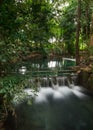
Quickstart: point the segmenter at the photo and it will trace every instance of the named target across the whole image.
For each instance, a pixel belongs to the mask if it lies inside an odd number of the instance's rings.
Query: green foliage
[[[56,47],[58,48],[65,45],[65,50],[72,55],[75,54],[75,42],[76,36],[75,38],[76,28],[76,20],[77,18],[76,13],[77,5],[77,1],[70,0],[70,1],[66,0],[62,1],[58,0],[59,1],[53,0],[55,1],[45,0],[42,1],[38,0],[24,0],[20,1],[16,0],[7,1],[5,0],[1,2],[0,9],[0,37],[0,42],[1,54],[0,58],[1,62],[4,61],[9,62],[14,59],[14,61],[21,58],[20,54],[25,55],[30,54],[30,52],[34,50],[35,47],[37,51],[38,50],[37,48],[41,48],[41,50],[46,50],[47,49],[43,48],[49,44],[48,46],[51,46],[48,41],[50,38],[55,37],[56,39],[56,44],[55,49]],[[90,19],[91,15],[91,11],[89,3],[85,0],[83,1],[82,2],[82,7],[81,28],[81,36],[85,43],[86,36],[88,39],[90,30],[89,29],[91,20]],[[59,42],[62,41],[63,39],[63,42]],[[70,45],[70,50],[69,48]]]
[[[62,32],[62,36],[65,43],[66,49],[70,55],[73,55],[75,52],[75,44],[74,46],[75,42],[75,38],[76,28],[75,22],[76,16],[76,9],[77,5],[76,2],[71,3],[69,6],[68,6],[64,8],[62,17],[60,26],[61,26],[62,31],[60,32]]]
[[[35,85],[32,84],[30,78],[31,80],[31,77],[26,75],[27,76],[23,75],[24,76],[20,75],[16,74],[17,75],[8,75],[2,78],[0,78],[0,105],[1,103],[0,108],[0,113],[1,117],[0,115],[0,120],[5,119],[7,117],[8,111],[13,109],[11,103],[13,102],[11,102],[13,99],[16,94],[17,96],[17,93],[21,93],[23,89],[23,88],[27,87],[32,88],[36,91],[36,89],[37,89]],[[24,94],[23,97],[25,94],[24,92]]]
[[[44,45],[42,44],[47,44],[48,42],[48,40],[51,36],[51,28],[52,22],[50,22],[50,19],[52,19],[51,14],[51,6],[48,1],[39,2],[36,0],[37,1],[30,0],[26,0],[21,2],[12,0],[13,1],[3,1],[1,5],[0,6],[0,19],[1,17],[0,24],[0,44],[1,52],[0,61],[13,62],[17,62],[15,61],[22,58],[20,57],[27,55],[31,53],[30,51],[33,51],[33,48],[40,48],[41,46],[41,51],[45,47],[43,47]],[[7,23],[6,21],[7,19]]]
[[[93,46],[89,46],[88,49],[89,55],[93,55]]]
[[[89,38],[90,34],[90,30],[91,20],[92,12],[90,4],[90,2],[88,2],[85,0],[81,2],[83,3],[82,4],[81,13],[82,11],[81,18],[81,32],[83,40],[84,41],[86,42]]]

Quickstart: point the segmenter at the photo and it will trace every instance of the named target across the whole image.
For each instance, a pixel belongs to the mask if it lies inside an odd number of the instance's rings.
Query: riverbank
[[[77,72],[78,77],[77,80],[77,84],[86,88],[91,91],[93,91],[93,56],[91,56],[87,58],[82,60],[81,64],[78,66],[72,68]]]

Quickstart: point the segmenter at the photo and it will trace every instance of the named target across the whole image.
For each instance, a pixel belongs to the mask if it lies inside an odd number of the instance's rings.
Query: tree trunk
[[[78,0],[78,4],[77,13],[77,21],[76,34],[76,63],[78,66],[79,63],[79,59],[80,61],[79,56],[79,43],[80,29],[80,25],[81,11],[81,0]]]
[[[93,11],[92,14],[91,22],[90,35],[90,41],[89,46],[93,46]]]
[[[89,12],[90,14],[89,9],[89,2],[86,2],[86,10],[85,8],[86,14],[85,13],[86,17],[86,40],[89,39],[90,31],[90,16]]]

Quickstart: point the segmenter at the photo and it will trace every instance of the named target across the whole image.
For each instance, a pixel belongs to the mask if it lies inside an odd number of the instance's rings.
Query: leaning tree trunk
[[[81,11],[81,0],[78,0],[78,4],[77,13],[77,21],[76,34],[76,63],[78,66],[79,63],[79,59],[80,61],[79,56],[79,43],[80,29],[80,25]]]

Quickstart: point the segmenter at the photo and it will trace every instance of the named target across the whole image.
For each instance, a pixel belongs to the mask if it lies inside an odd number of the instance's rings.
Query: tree
[[[80,20],[81,16],[81,0],[78,0],[78,4],[77,13],[77,22],[76,35],[76,63],[78,66],[79,62],[79,44],[80,30],[80,22],[81,18]]]
[[[51,5],[50,7],[49,2],[45,2],[45,1],[37,3],[36,1],[36,4],[33,0],[31,7],[32,7],[32,22],[31,20],[32,26],[32,30],[31,28],[32,32],[32,39],[35,43],[37,47],[38,43],[39,43],[41,48],[43,49],[43,43],[47,43],[49,38],[50,38],[51,33],[50,32],[51,25],[50,21],[51,17]]]
[[[75,51],[75,44],[74,46],[75,42],[75,33],[76,29],[75,31],[76,27],[75,21],[76,17],[76,2],[75,2],[68,4],[68,6],[64,7],[62,12],[62,16],[60,24],[61,30],[61,37],[63,37],[63,43],[65,43],[65,47],[66,51],[68,54],[69,55],[74,55]]]

